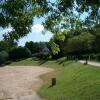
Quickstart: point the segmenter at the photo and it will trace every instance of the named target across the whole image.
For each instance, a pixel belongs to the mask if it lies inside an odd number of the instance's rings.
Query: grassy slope
[[[46,76],[42,76],[45,82],[44,86],[40,89],[39,94],[44,98],[46,98],[46,100],[100,100],[100,68],[91,66],[89,65],[83,65],[79,63],[72,61],[66,61],[65,58],[64,58],[57,60],[53,61],[49,61],[45,62],[46,61],[41,61],[35,60],[35,61],[30,58],[31,59],[29,59],[14,63],[11,65],[40,65],[55,68],[59,72],[56,76],[57,80],[57,85],[53,87],[49,88],[50,84],[50,80],[49,79],[54,76],[55,78],[55,74],[53,73]]]

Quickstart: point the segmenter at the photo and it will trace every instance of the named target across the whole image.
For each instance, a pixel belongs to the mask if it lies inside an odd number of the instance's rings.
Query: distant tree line
[[[20,60],[25,59],[31,57],[37,57],[37,58],[45,60],[50,58],[50,47],[48,42],[32,42],[34,41],[27,42],[26,41],[25,46],[18,46],[16,42],[7,41],[3,40],[5,41],[0,41],[0,64],[2,64],[9,60],[11,61],[12,60],[17,61],[15,60]]]
[[[27,42],[25,43],[25,47],[27,47],[31,52],[32,56],[36,57],[40,59],[46,59],[44,60],[51,58],[50,55],[50,46],[48,42],[37,42],[29,41],[31,42]]]
[[[88,56],[88,59],[93,60],[100,60],[100,38],[99,32],[100,32],[99,26],[96,26],[96,27],[89,29],[83,28],[85,29],[79,30],[76,29],[65,32],[67,31],[62,32],[61,36],[54,35],[49,42],[32,42],[34,41],[27,42],[26,41],[25,46],[22,47],[17,45],[17,42],[4,40],[5,41],[0,41],[0,64],[1,64],[8,60],[18,60],[25,59],[29,57],[36,57],[43,60],[52,59],[57,59],[61,57],[65,57],[69,60],[86,59]],[[57,45],[59,48],[59,52],[57,53],[53,53],[57,51],[56,50],[57,49],[52,49],[53,48],[51,47],[56,48]],[[53,44],[54,43],[56,44]]]

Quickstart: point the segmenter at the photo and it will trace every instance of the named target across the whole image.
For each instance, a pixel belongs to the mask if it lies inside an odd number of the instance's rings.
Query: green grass
[[[29,66],[38,65],[39,63],[38,59],[34,58],[30,58],[26,59],[17,61],[12,61],[12,63],[8,65],[15,66],[27,66],[31,65]]]
[[[35,60],[31,58],[29,59],[18,62],[15,62],[11,64],[14,65],[39,65],[54,68],[58,71],[55,72],[47,75],[42,76],[43,80],[44,80],[44,84],[38,92],[39,93],[41,97],[45,98],[47,100],[100,100],[100,68],[88,65],[84,65],[74,61],[66,61],[65,57],[57,60],[49,61],[41,61]],[[49,87],[50,85],[50,81],[51,77],[56,77],[57,81],[57,85],[53,87]],[[57,73],[56,75],[53,73]]]

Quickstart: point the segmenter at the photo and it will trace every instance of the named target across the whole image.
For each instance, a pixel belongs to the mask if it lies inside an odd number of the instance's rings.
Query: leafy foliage
[[[57,44],[51,40],[51,41],[50,45],[51,43],[51,49],[54,55],[58,53],[59,51],[60,53],[60,49],[58,44]]]
[[[65,50],[69,52],[69,53],[73,52],[74,53],[75,52],[77,54],[82,54],[90,52],[92,50],[92,46],[94,39],[94,37],[89,33],[82,33],[78,36],[76,36],[68,40],[67,49]]]
[[[42,52],[44,48],[48,46],[48,43],[44,42],[37,42],[29,41],[31,42],[27,42],[25,43],[25,47],[26,47],[30,50],[32,54]]]
[[[19,48],[14,48],[14,49],[10,51],[9,55],[10,57],[10,59],[15,60],[25,58],[27,58],[31,56],[31,53],[29,49],[24,47],[17,47]]]
[[[1,0],[0,3],[0,26],[4,27],[8,27],[10,25],[13,29],[12,33],[11,31],[10,34],[7,34],[7,37],[12,37],[10,38],[18,39],[23,36],[24,36],[29,33],[31,25],[32,25],[34,18],[34,17],[39,16],[43,16],[47,11],[48,13],[47,1],[45,0]]]
[[[4,51],[8,52],[12,50],[13,48],[17,47],[17,42],[13,41],[9,40],[11,41],[5,40],[6,41],[2,40],[4,41],[0,41],[0,51],[4,50]]]
[[[98,44],[100,39],[99,33],[100,25],[100,0],[59,0],[55,0],[57,1],[53,3],[49,0],[1,0],[0,3],[0,26],[5,27],[11,26],[13,28],[12,32],[5,34],[4,37],[6,39],[10,38],[18,40],[20,38],[26,35],[30,32],[31,27],[32,23],[33,25],[34,17],[41,17],[41,16],[45,17],[45,21],[43,24],[45,28],[53,33],[54,33],[54,37],[58,38],[56,40],[61,42],[61,43],[63,42],[65,38],[63,34],[61,33],[71,31],[70,33],[72,33],[72,31],[76,31],[77,29],[77,32],[73,32],[77,35],[79,35],[79,33],[84,32],[84,29],[88,30],[93,30],[94,33],[92,34],[95,36],[95,40],[94,44],[95,46],[94,48],[95,52],[99,52],[100,45]],[[61,51],[59,47],[60,47],[59,44],[55,43],[54,40],[50,42],[51,48],[54,54],[56,54]],[[74,39],[72,39],[71,38],[70,43],[74,40],[76,41],[77,38],[82,38],[81,36],[79,37],[74,37]],[[85,17],[84,18],[81,16],[85,15]],[[34,45],[31,43],[30,43],[30,45]],[[33,53],[32,51],[34,50],[31,50],[32,54]],[[78,40],[76,44],[79,42]],[[87,38],[85,35],[84,38],[85,36],[87,40]],[[71,34],[72,36],[74,35],[72,34]],[[32,46],[28,47],[30,48]],[[88,35],[88,32],[87,33]],[[94,34],[95,33],[97,34]]]
[[[8,54],[6,51],[1,51],[0,54],[0,64],[2,64],[6,62],[8,58],[9,55]]]
[[[95,37],[92,33],[87,30],[81,31],[75,30],[73,32],[73,30],[65,33],[61,33],[63,34],[65,38],[64,41],[61,40],[55,37],[52,38],[50,42],[52,41],[53,42],[60,47],[55,47],[56,48],[60,49],[58,52],[55,48],[56,52],[55,50],[56,53],[55,53],[58,58],[64,56],[80,56],[92,53],[95,53],[93,52],[97,49],[95,48],[94,47],[94,43],[96,42]],[[54,45],[53,47],[52,45],[53,48],[51,49],[54,49]]]

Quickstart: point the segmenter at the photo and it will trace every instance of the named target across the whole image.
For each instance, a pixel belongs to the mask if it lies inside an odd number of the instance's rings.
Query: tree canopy
[[[100,22],[100,0],[56,0],[56,2],[54,3],[50,2],[50,0],[1,0],[0,3],[0,26],[5,27],[9,26],[9,25],[14,28],[13,29],[12,34],[9,33],[9,35],[13,35],[14,38],[18,38],[22,36],[25,36],[30,30],[30,26],[32,25],[34,17],[39,16],[37,17],[47,14],[46,17],[47,17],[45,23],[45,27],[48,29],[52,29],[53,32],[53,28],[59,28],[64,26],[64,28],[72,28],[76,26],[72,25],[76,23],[76,22],[80,24],[76,19],[80,20],[80,15],[84,14],[82,13],[87,13],[88,15],[84,21],[83,23],[85,24],[89,24],[91,21],[92,25],[94,23],[99,24]],[[82,22],[81,23],[82,25]]]
[[[56,30],[64,28],[65,29],[71,29],[76,28],[74,27],[78,24],[80,27],[83,26],[89,27],[90,26],[88,25],[93,26],[96,24],[100,24],[100,0],[57,0],[55,4],[55,8],[54,6],[51,12],[47,18],[45,22],[46,29],[47,28],[51,30],[51,28],[53,32]],[[82,15],[86,16],[85,17],[84,20],[81,19]]]
[[[13,28],[12,32],[9,32],[6,34],[4,36],[5,39],[15,39],[17,40],[22,37],[26,35],[30,32],[31,26],[34,22],[33,22],[35,17],[41,17],[41,16],[45,17],[45,21],[43,24],[45,28],[53,33],[54,33],[54,37],[57,37],[58,39],[63,41],[65,36],[61,35],[63,32],[67,33],[70,31],[76,31],[77,29],[77,35],[81,31],[85,29],[92,30],[94,31],[97,41],[99,41],[99,37],[96,36],[100,34],[98,30],[100,29],[100,0],[54,0],[56,1],[52,3],[51,0],[0,0],[0,26],[6,28],[4,27],[9,27],[9,26]],[[60,51],[59,49],[59,45],[57,45],[52,39],[51,43],[52,49],[54,49],[55,54],[56,53]],[[95,30],[93,29],[97,29]]]
[[[9,26],[13,28],[13,31],[9,33],[7,33],[5,37],[7,38],[10,37],[15,39],[19,39],[19,38],[24,36],[29,33],[32,23],[33,25],[34,17],[39,16],[37,17],[42,16],[48,12],[48,5],[46,0],[0,0],[0,26],[3,27],[7,27]]]
[[[69,32],[75,35],[76,34],[78,34],[84,31],[85,30],[95,30],[95,32],[93,31],[95,35],[98,34],[100,34],[100,32],[98,32],[98,29],[100,29],[100,0],[56,0],[55,7],[54,6],[51,12],[47,17],[45,21],[44,25],[47,29],[52,31],[53,34],[54,32],[55,37],[59,35],[59,37],[61,33],[65,32],[67,35],[68,33]],[[53,48],[56,47],[56,52],[59,51],[57,52],[61,51],[59,49],[59,45],[54,42],[56,41],[52,41],[53,47]],[[87,36],[88,38],[88,34],[84,37],[85,39]],[[100,38],[98,37],[99,39],[97,40],[100,40]],[[95,27],[99,26],[98,27],[98,28]],[[73,31],[78,31],[76,32]]]

